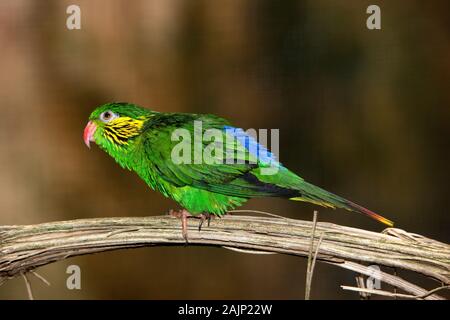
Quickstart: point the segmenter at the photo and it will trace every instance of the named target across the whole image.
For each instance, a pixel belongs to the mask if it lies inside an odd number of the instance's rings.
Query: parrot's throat
[[[130,155],[134,149],[134,141],[129,141],[125,144],[118,144],[111,142],[109,139],[105,138],[101,142],[97,142],[98,146],[102,149],[113,158],[114,158],[116,162],[120,164],[124,168],[131,169],[131,165],[130,160],[131,159]]]

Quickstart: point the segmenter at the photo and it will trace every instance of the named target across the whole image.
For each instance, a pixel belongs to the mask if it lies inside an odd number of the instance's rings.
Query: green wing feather
[[[209,185],[219,184],[225,184],[238,177],[257,165],[252,165],[247,163],[237,164],[216,163],[208,164],[203,163],[199,164],[193,163],[176,163],[172,161],[172,150],[180,142],[176,141],[172,141],[172,134],[175,129],[187,129],[192,135],[194,132],[194,120],[198,121],[202,121],[203,132],[208,129],[216,129],[221,130],[227,123],[225,120],[211,115],[171,114],[160,114],[149,120],[142,134],[141,143],[142,149],[139,153],[143,151],[148,161],[160,177],[178,187],[186,186],[187,185],[207,189]],[[191,160],[196,158],[195,149],[191,147]],[[230,150],[224,149],[222,157],[226,157]],[[208,142],[202,141],[204,148]]]

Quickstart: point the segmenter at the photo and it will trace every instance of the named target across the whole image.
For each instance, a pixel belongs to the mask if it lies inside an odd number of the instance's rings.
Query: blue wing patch
[[[225,132],[233,137],[243,145],[249,152],[251,154],[257,158],[258,162],[267,165],[276,166],[280,165],[275,155],[271,152],[264,146],[257,142],[257,141],[252,135],[248,134],[242,129],[229,126],[224,126]]]

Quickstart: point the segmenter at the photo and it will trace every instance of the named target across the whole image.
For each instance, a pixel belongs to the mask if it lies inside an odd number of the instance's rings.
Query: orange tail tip
[[[386,218],[371,211],[367,211],[369,212],[363,212],[375,220],[380,222],[390,227],[392,227],[394,226],[394,222]]]
[[[394,222],[380,215],[376,214],[376,213],[365,208],[361,206],[351,202],[349,202],[350,207],[356,211],[364,214],[377,221],[389,226],[389,227],[393,227],[394,226]]]

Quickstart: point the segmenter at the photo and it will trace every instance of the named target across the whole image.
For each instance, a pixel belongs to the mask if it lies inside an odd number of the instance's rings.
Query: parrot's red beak
[[[93,141],[94,141],[94,134],[97,128],[97,126],[91,121],[89,121],[84,130],[83,138],[85,143],[88,148],[90,148],[90,142]]]

